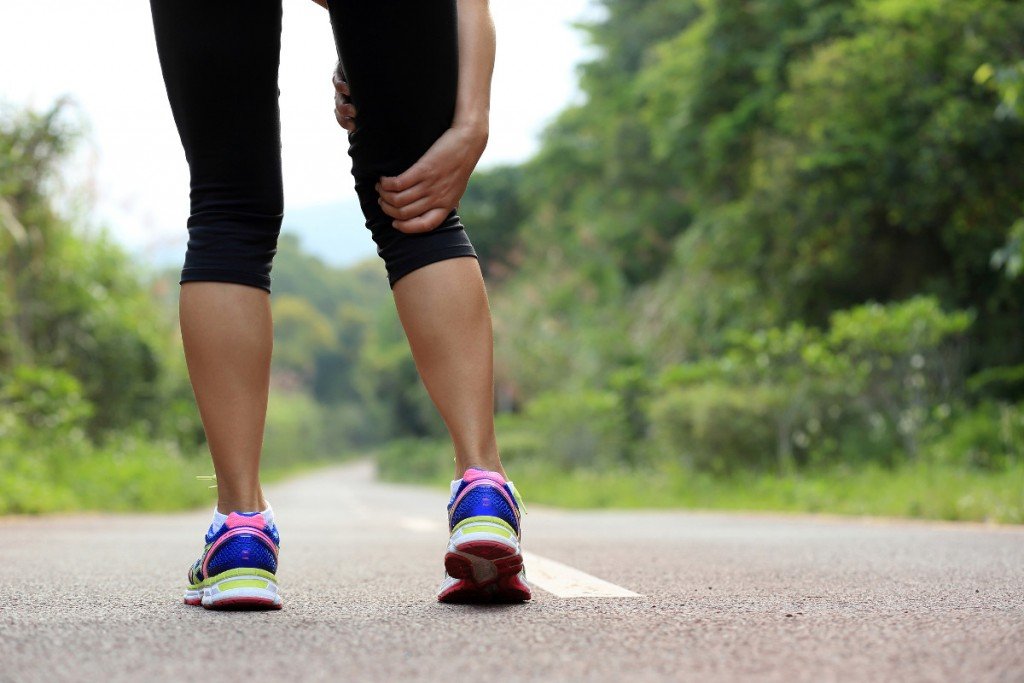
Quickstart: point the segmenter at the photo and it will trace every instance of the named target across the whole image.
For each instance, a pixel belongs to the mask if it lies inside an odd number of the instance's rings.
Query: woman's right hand
[[[339,62],[333,75],[333,80],[335,91],[335,113],[336,119],[341,127],[350,132],[355,131],[355,122],[356,110],[350,99],[350,91],[349,86],[345,78],[341,63]]]

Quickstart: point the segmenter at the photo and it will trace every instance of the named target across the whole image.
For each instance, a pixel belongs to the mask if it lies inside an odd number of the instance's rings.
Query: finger
[[[404,233],[417,233],[428,232],[438,227],[450,213],[451,209],[435,208],[420,216],[407,221],[397,220],[393,222],[393,227]]]
[[[337,121],[341,127],[349,131],[355,131],[355,124],[354,119],[342,116],[336,109],[335,112],[335,116]]]
[[[332,81],[337,92],[347,95],[350,95],[350,88],[342,73],[335,72],[332,77]]]
[[[432,198],[426,197],[410,204],[402,206],[396,206],[382,199],[378,199],[378,202],[385,214],[398,220],[410,220],[425,214],[431,209],[433,204]]]
[[[335,97],[335,110],[342,115],[347,117],[354,118],[356,115],[356,110],[353,104],[342,98],[340,95]]]
[[[424,182],[399,192],[386,191],[379,182],[375,187],[380,197],[390,204],[399,207],[405,206],[420,199],[430,194],[431,184]]]
[[[434,174],[433,166],[421,159],[403,173],[396,177],[381,176],[380,185],[383,190],[394,192],[400,192],[412,187],[421,182],[429,178]]]

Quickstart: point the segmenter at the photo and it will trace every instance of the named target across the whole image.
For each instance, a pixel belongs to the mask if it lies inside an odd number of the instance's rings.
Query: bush
[[[211,492],[194,477],[209,471],[209,460],[185,457],[173,442],[157,442],[146,437],[141,427],[133,432],[110,433],[98,445],[89,440],[81,428],[49,430],[37,428],[15,413],[4,411],[0,417],[0,514],[53,512],[83,509],[98,510],[169,510],[192,506],[211,500]]]
[[[210,464],[204,453],[194,457],[186,457],[173,442],[148,440],[139,429],[139,433],[122,432],[109,435],[101,445],[89,449],[83,456],[68,463],[62,474],[74,496],[76,509],[131,511],[135,510],[168,511],[212,502],[214,495],[211,489],[195,477],[209,472]]]
[[[528,404],[521,414],[498,414],[496,424],[499,449],[504,466],[519,472],[541,465],[547,471],[576,471],[591,469],[606,471],[623,466],[628,440],[627,418],[617,393],[604,391],[545,393]],[[445,481],[450,478],[453,468],[453,447],[447,438],[405,438],[390,442],[376,452],[376,459],[383,478],[402,481],[432,480]]]
[[[870,303],[834,313],[827,332],[797,324],[753,332],[734,331],[728,335],[729,347],[721,357],[667,368],[660,377],[661,395],[653,400],[650,410],[651,438],[654,449],[666,457],[680,457],[694,469],[722,473],[745,467],[769,468],[774,462],[780,471],[835,460],[893,465],[903,456],[915,458],[922,435],[934,428],[934,406],[946,404],[962,387],[959,340],[970,323],[970,316],[962,312],[945,313],[933,298],[918,297],[885,305]]]
[[[501,413],[496,416],[496,429],[500,454],[503,462],[507,466],[519,467],[525,464],[544,460],[548,455],[546,437],[534,428],[519,414]]]
[[[694,470],[718,473],[726,473],[749,467],[769,468],[775,460],[777,449],[777,431],[774,418],[781,396],[774,390],[761,387],[734,387],[717,381],[693,386],[673,388],[653,401],[650,408],[651,444],[659,459],[678,462]]]
[[[92,405],[84,398],[81,383],[73,376],[55,368],[20,365],[15,367],[7,382],[0,386],[0,405],[7,416],[19,418],[27,426],[55,434],[64,434],[75,429],[83,429],[94,410]]]
[[[576,392],[554,392],[543,394],[528,403],[522,416],[523,423],[538,439],[531,445],[538,450],[533,455],[565,469],[583,467],[605,467],[626,460],[629,428],[618,393],[607,391],[580,391]],[[525,448],[527,441],[512,442],[514,447]]]
[[[987,402],[953,419],[950,426],[944,435],[936,439],[925,448],[931,460],[942,464],[964,466],[976,469],[1002,471],[1016,464],[1024,464],[1024,404],[1015,404]]]
[[[450,442],[429,438],[408,438],[393,440],[374,453],[380,477],[392,481],[422,481],[445,482],[451,479],[454,469],[452,461],[453,453]]]

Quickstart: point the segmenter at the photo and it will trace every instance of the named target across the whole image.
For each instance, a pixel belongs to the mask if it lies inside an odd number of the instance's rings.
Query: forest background
[[[499,442],[506,467],[530,501],[568,505],[800,510],[1024,523],[1024,5],[997,0],[601,0],[601,17],[583,26],[595,51],[579,73],[583,100],[566,108],[547,129],[539,152],[526,162],[476,173],[459,210],[481,257],[494,313]],[[83,134],[60,100],[47,110],[3,109],[0,124],[0,514],[79,509],[173,509],[208,502],[212,495],[196,477],[212,472],[176,329],[177,269],[147,271],[102,232],[89,229],[89,209],[64,182],[62,168]],[[274,266],[275,366],[263,461],[271,477],[349,457],[371,455],[386,478],[441,483],[451,478],[451,445],[416,373],[378,261],[332,268],[285,235]]]

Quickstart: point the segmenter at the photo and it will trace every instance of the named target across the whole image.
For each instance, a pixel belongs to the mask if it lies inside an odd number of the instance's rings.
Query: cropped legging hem
[[[284,205],[281,156],[279,72],[283,0],[150,0],[158,55],[172,113],[190,171],[189,239],[179,282],[204,280],[252,285],[270,291],[272,262],[276,254]],[[370,237],[375,243],[391,286],[408,273],[434,261],[460,256],[477,256],[458,214],[453,210],[442,224],[427,233],[406,234],[394,229],[392,217],[383,212],[375,185],[382,176],[399,176],[419,160],[453,123],[458,87],[457,0],[330,0],[328,18],[340,65],[351,90],[350,100],[359,113],[347,138],[355,189]],[[329,109],[315,115],[331,117]],[[323,39],[330,39],[326,23]]]
[[[271,292],[271,279],[269,275],[264,275],[242,270],[228,270],[220,268],[184,267],[181,272],[179,286],[186,282],[201,281],[226,282],[254,286],[263,289],[269,293]]]
[[[452,235],[451,239],[462,240],[462,242],[445,246],[434,246],[428,250],[420,250],[409,252],[398,260],[389,265],[388,280],[392,289],[401,278],[415,270],[435,262],[458,257],[469,256],[478,258],[474,248],[467,240],[465,230],[452,233],[444,233]]]

